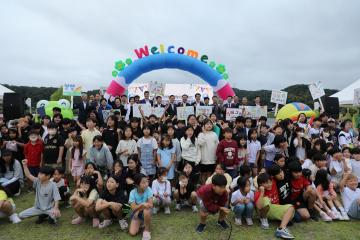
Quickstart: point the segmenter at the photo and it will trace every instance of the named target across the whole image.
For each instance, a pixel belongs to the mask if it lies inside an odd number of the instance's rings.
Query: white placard
[[[243,109],[237,108],[226,108],[226,120],[229,121],[235,121],[236,117],[241,116],[243,111]]]
[[[160,118],[164,115],[165,111],[165,108],[161,107],[157,107],[152,109],[152,114],[156,115],[159,119]]]
[[[152,113],[152,108],[150,104],[134,104],[133,111],[133,116],[138,118],[142,118],[142,116],[140,110],[141,109],[142,109],[144,116],[147,117],[151,115]]]
[[[261,117],[262,116],[268,117],[267,116],[267,106],[246,106],[245,109],[245,113],[244,117],[256,118],[256,119]]]
[[[187,119],[189,115],[194,114],[194,107],[192,106],[188,106],[184,107],[177,107],[177,116],[178,120],[187,120]]]
[[[259,118],[262,116],[266,116],[267,118],[267,106],[243,106],[245,107],[241,109],[239,108],[227,108],[226,111],[226,120],[229,121],[233,121],[239,116],[254,118]]]
[[[208,118],[212,112],[213,107],[211,106],[197,106],[196,109],[196,116],[203,115],[207,116]]]
[[[112,110],[102,110],[101,113],[102,111],[103,120],[106,124],[107,119],[111,114],[112,116]]]
[[[356,106],[360,106],[360,88],[356,88],[358,89],[354,89],[354,104],[352,105]]]
[[[273,103],[285,105],[287,100],[287,97],[288,93],[284,91],[276,90],[272,90],[271,97],[271,101],[269,101]]]
[[[309,88],[310,92],[312,96],[313,100],[318,99],[325,95],[324,89],[321,82],[315,82],[311,84],[310,83]]]

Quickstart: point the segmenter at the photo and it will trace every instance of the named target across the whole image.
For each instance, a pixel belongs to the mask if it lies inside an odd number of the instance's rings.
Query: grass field
[[[0,240],[6,240],[29,239],[41,239],[45,240],[50,239],[62,239],[81,239],[88,240],[93,239],[100,240],[107,239],[111,240],[118,239],[141,239],[141,235],[134,238],[121,231],[118,224],[114,224],[108,228],[104,229],[93,229],[90,221],[76,226],[71,225],[70,222],[75,212],[71,209],[62,209],[62,214],[58,226],[54,227],[47,224],[37,225],[35,223],[36,218],[27,219],[17,225],[13,225],[4,219],[0,219]],[[152,232],[152,239],[191,240],[225,239],[226,234],[219,234],[220,231],[216,225],[216,217],[211,217],[208,222],[207,228],[203,234],[197,234],[194,229],[198,223],[198,216],[188,209],[181,212],[172,211],[171,215],[165,215],[161,213],[153,217]],[[318,222],[319,223],[311,222],[294,224],[290,229],[297,239],[330,239],[334,240],[347,239],[360,239],[360,221],[340,222],[338,221],[330,223]],[[233,225],[233,230],[231,239],[254,239],[258,240],[267,239],[274,239],[274,231],[278,223],[274,222],[270,222],[270,230],[265,231],[260,228],[258,221],[255,220],[253,227],[241,227]],[[17,206],[17,213],[33,205],[34,197],[34,193],[25,193],[15,199]]]

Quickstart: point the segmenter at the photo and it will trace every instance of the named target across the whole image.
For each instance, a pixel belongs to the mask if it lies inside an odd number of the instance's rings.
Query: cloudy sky
[[[108,85],[112,79],[111,74],[115,60],[130,57],[135,58],[134,49],[148,44],[149,46],[161,44],[180,46],[197,50],[208,55],[211,60],[225,64],[227,69],[232,86],[244,89],[280,89],[292,84],[322,81],[325,87],[341,89],[360,78],[360,0],[266,0],[262,1],[248,0],[217,1],[193,0],[170,1],[160,0],[128,1],[111,0],[98,1],[92,0],[16,1],[2,1],[0,12],[0,83],[35,86],[59,86],[65,83],[79,83],[87,89],[92,89]],[[202,82],[199,78],[189,73],[175,70],[159,70],[142,75],[136,82],[154,80],[174,83],[193,82]]]

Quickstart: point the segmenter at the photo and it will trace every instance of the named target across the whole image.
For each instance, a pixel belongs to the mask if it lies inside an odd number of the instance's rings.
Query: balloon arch
[[[225,70],[225,66],[221,64],[216,65],[213,61],[207,63],[208,57],[203,55],[197,60],[198,52],[189,49],[186,55],[185,49],[181,47],[175,53],[174,46],[169,46],[166,53],[164,50],[160,50],[165,48],[160,44],[160,48],[154,47],[150,48],[151,56],[149,53],[149,48],[146,46],[135,51],[138,58],[137,60],[133,61],[129,58],[124,62],[118,60],[115,64],[115,69],[112,74],[115,79],[110,84],[106,91],[107,95],[116,96],[123,94],[127,88],[129,84],[143,74],[155,70],[167,68],[170,69],[177,69],[189,72],[201,78],[214,88],[220,98],[225,99],[229,96],[235,96],[234,92],[227,80],[228,76]]]

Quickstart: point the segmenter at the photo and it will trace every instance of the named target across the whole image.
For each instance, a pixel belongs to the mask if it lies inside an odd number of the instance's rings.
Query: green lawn
[[[0,222],[0,240],[28,239],[59,239],[82,239],[86,240],[95,239],[100,240],[105,239],[141,239],[140,235],[135,238],[130,237],[128,234],[121,231],[118,224],[114,224],[110,227],[105,229],[92,229],[90,221],[81,225],[71,226],[70,221],[75,212],[71,209],[62,209],[62,216],[57,227],[46,224],[38,225],[34,223],[37,218],[27,219],[17,225],[13,225],[3,219]],[[152,239],[179,239],[184,240],[189,239],[193,240],[218,239],[224,235],[219,236],[219,230],[215,225],[216,221],[216,217],[211,217],[208,222],[206,231],[202,235],[197,234],[194,230],[198,222],[198,216],[189,210],[179,212],[172,211],[171,215],[167,216],[161,213],[153,217]],[[291,232],[295,235],[296,239],[330,239],[334,240],[347,239],[360,239],[360,221],[352,221],[348,222],[335,222],[331,223],[317,222],[319,223],[312,222],[296,224],[290,228]],[[274,239],[274,232],[277,222],[270,222],[271,229],[267,231],[260,229],[258,222],[255,219],[255,225],[251,227],[240,227],[233,225],[232,239],[254,239],[258,240],[265,239]],[[34,193],[25,193],[21,196],[16,198],[17,210],[19,212],[33,205]]]

